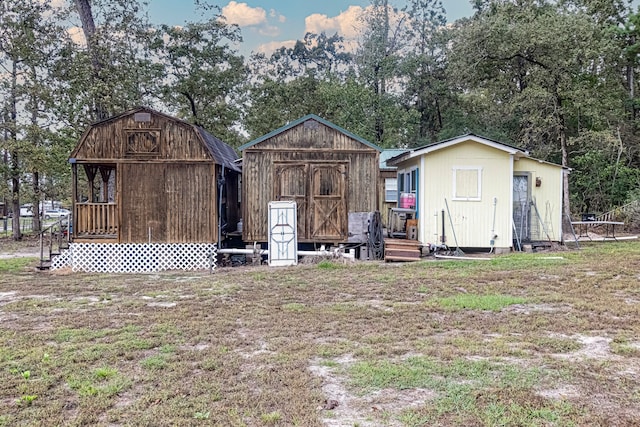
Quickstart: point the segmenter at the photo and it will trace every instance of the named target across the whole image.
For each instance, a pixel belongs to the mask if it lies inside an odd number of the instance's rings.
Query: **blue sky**
[[[244,42],[236,47],[242,54],[247,55],[253,51],[270,52],[281,45],[290,45],[296,40],[303,38],[306,31],[319,32],[324,31],[328,34],[339,33],[348,39],[354,34],[358,14],[362,9],[370,4],[370,0],[225,0],[211,0],[212,3],[222,8],[229,21],[240,24]],[[198,19],[192,0],[150,0],[149,8],[150,18],[153,23],[164,23],[172,25],[179,25]],[[447,18],[450,22],[472,14],[472,8],[469,0],[445,0],[443,3],[447,13]],[[397,7],[402,7],[405,2],[400,0],[389,2]]]

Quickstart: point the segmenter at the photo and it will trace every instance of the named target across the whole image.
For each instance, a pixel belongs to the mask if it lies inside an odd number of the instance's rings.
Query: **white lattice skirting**
[[[203,270],[214,269],[216,265],[217,248],[216,244],[196,243],[172,244],[120,244],[98,243],[71,243],[69,249],[63,252],[52,260],[51,270],[69,267],[75,272],[145,273],[172,270]]]

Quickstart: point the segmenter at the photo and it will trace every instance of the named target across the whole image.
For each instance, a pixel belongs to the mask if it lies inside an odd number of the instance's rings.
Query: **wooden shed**
[[[267,218],[269,201],[292,200],[297,202],[297,229],[299,242],[339,243],[346,242],[349,236],[348,221],[350,212],[372,212],[378,210],[379,155],[381,148],[315,115],[307,115],[240,147],[243,154],[242,194],[243,240],[249,242],[264,242],[268,241]]]
[[[148,108],[140,107],[91,125],[85,132],[70,156],[73,173],[73,229],[72,238],[74,242],[112,243],[216,243],[226,229],[235,230],[238,219],[238,190],[240,171],[235,150],[200,127]]]

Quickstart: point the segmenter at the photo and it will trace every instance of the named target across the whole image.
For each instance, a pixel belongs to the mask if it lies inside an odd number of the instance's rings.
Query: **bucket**
[[[411,193],[401,193],[399,207],[401,208],[414,209],[416,204],[415,201],[415,194]]]

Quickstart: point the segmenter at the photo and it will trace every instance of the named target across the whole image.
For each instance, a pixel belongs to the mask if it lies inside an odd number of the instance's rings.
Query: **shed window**
[[[466,201],[481,201],[482,168],[478,167],[460,167],[453,169],[453,200]]]
[[[125,149],[127,157],[135,157],[140,158],[157,157],[160,153],[160,129],[125,129]]]
[[[398,202],[398,182],[397,178],[385,178],[385,202]]]

